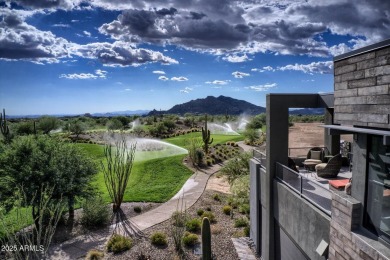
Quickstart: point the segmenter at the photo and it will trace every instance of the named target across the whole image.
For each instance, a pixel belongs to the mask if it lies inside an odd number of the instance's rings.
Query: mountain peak
[[[181,104],[176,105],[167,111],[167,113],[175,114],[196,113],[202,114],[206,113],[212,115],[223,114],[227,113],[233,115],[239,115],[245,113],[249,115],[253,115],[265,112],[265,107],[257,106],[246,101],[236,99],[221,95],[217,97],[212,96],[208,96],[202,99],[202,98],[194,100]]]

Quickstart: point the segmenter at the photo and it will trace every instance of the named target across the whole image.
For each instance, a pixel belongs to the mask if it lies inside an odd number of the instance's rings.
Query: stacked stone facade
[[[362,54],[339,60],[335,60],[334,65],[334,76],[335,88],[334,95],[335,99],[334,104],[335,124],[350,125],[390,129],[390,45],[386,47]]]
[[[386,254],[389,251],[377,242],[364,235],[361,235],[361,230],[358,229],[361,221],[361,203],[352,197],[341,191],[334,191],[332,195],[332,215],[330,226],[330,241],[328,259],[331,260],[347,260],[351,259],[358,260],[378,260],[389,259]],[[382,253],[380,249],[382,247],[384,249]],[[374,245],[375,244],[379,245],[379,248]]]

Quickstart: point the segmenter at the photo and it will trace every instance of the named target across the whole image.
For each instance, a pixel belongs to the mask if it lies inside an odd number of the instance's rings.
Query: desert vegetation
[[[88,116],[61,118],[46,116],[36,119],[7,119],[4,111],[1,117],[0,161],[4,166],[0,171],[0,194],[2,198],[0,212],[3,221],[0,227],[0,238],[4,244],[16,239],[15,232],[26,227],[31,227],[35,230],[46,229],[54,233],[59,224],[71,229],[75,225],[85,226],[85,231],[103,227],[112,219],[108,203],[116,212],[123,201],[139,201],[162,202],[167,201],[177,192],[192,172],[181,163],[187,154],[164,157],[159,156],[164,153],[165,148],[152,149],[144,148],[136,152],[144,157],[140,160],[135,159],[135,145],[127,147],[127,142],[118,143],[106,142],[103,135],[131,137],[161,137],[168,143],[189,149],[188,160],[198,167],[205,167],[228,160],[239,154],[239,148],[235,141],[241,141],[244,137],[236,132],[232,135],[222,133],[214,134],[208,129],[213,122],[227,122],[235,117],[225,116],[187,115],[183,117],[164,115],[144,117],[130,117],[96,118]],[[200,239],[199,233],[202,219],[207,217],[211,223],[216,223],[216,217],[210,207],[206,207],[197,218],[186,219],[180,229],[176,243],[179,251],[179,246],[191,247],[197,244]],[[132,247],[135,242],[112,236],[110,251],[118,252]],[[155,235],[156,244],[163,243],[164,235]],[[26,214],[22,222],[15,222],[22,211]],[[44,243],[46,248],[51,242],[53,235],[49,235]],[[90,257],[101,256],[102,252],[91,252]],[[82,214],[78,214],[75,219],[75,209],[83,208]],[[134,207],[134,214],[139,214],[143,209]],[[19,198],[20,194],[32,200],[23,200]],[[157,158],[148,157],[152,154],[157,154]],[[219,203],[225,198],[220,198],[215,202]],[[9,187],[18,187],[17,192]],[[51,191],[44,187],[52,187]],[[203,126],[203,140],[202,129],[198,126]]]

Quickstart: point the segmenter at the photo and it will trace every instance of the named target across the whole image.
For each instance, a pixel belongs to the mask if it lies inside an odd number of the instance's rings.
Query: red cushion
[[[346,186],[347,183],[348,185],[349,179],[344,179],[342,180],[331,180],[330,179],[329,184],[332,186],[337,189],[342,188]]]

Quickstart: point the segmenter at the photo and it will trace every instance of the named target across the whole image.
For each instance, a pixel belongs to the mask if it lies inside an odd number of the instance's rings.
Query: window
[[[366,227],[379,237],[386,239],[385,240],[390,241],[390,146],[383,146],[383,136],[370,135],[368,141],[368,178],[366,198],[366,212],[364,222]]]

